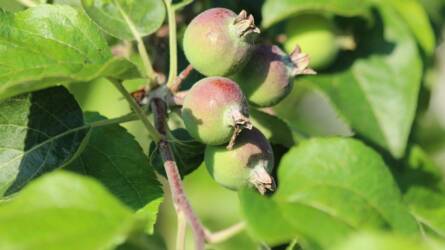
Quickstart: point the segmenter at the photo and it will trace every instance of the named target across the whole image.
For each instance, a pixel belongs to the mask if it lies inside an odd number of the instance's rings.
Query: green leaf
[[[377,232],[359,232],[350,237],[349,239],[335,247],[330,248],[328,249],[335,250],[437,250],[444,249],[445,245],[441,243],[432,240],[426,241],[422,241],[421,239],[408,237],[401,235],[387,233]]]
[[[240,204],[241,202],[242,215],[247,224],[247,231],[255,238],[265,242],[271,245],[275,245],[285,243],[293,239],[297,235],[298,231],[290,224],[287,221],[283,216],[278,204],[272,199],[264,197],[257,193],[249,189],[245,189],[239,192]]]
[[[149,250],[153,249],[154,250],[166,250],[168,249],[163,239],[160,235],[159,235],[158,235],[136,234],[138,235],[132,235],[130,239],[126,242],[123,244],[117,247],[116,250],[141,250],[145,249]]]
[[[203,161],[204,155],[205,145],[197,141],[189,135],[186,129],[180,128],[172,131],[171,135],[172,135],[171,143],[170,144],[172,148],[178,167],[178,169],[182,178],[191,173],[199,167]],[[156,144],[152,142],[150,146],[149,152],[151,165],[155,168],[158,173],[166,177],[163,161],[158,148]]]
[[[86,13],[104,30],[113,36],[123,40],[131,40],[135,39],[132,29],[140,36],[146,36],[156,31],[162,24],[165,18],[165,7],[162,0],[82,0],[82,5]]]
[[[413,187],[406,193],[404,197],[405,201],[408,205],[411,212],[416,219],[425,229],[425,231],[432,232],[434,235],[445,239],[445,195],[437,192],[435,192],[423,187]]]
[[[268,28],[273,25],[287,18],[302,12],[315,11],[328,12],[343,16],[362,16],[366,18],[370,18],[370,4],[368,0],[316,0],[318,1],[310,0],[266,0],[262,8],[262,14],[263,20],[262,25],[264,28]]]
[[[331,101],[352,128],[373,142],[389,150],[393,156],[400,158],[404,154],[413,121],[415,114],[422,73],[422,62],[416,43],[411,35],[409,30],[393,9],[387,6],[379,6],[383,28],[379,25],[371,31],[362,31],[362,50],[357,51],[357,59],[345,68],[335,73],[322,74],[314,77],[308,77],[307,80],[329,97]]]
[[[144,220],[139,219],[126,207],[116,199],[102,186],[95,181],[89,178],[62,171],[45,175],[29,185],[13,199],[0,206],[0,249],[33,249],[58,250],[62,248],[66,250],[77,250],[110,249],[124,242],[128,235],[134,231],[142,231]]]
[[[63,87],[55,87],[3,100],[0,100],[0,195],[8,195],[17,191],[29,181],[43,173],[61,167],[73,158],[86,134],[82,113],[81,109],[71,94]]]
[[[249,112],[251,121],[254,126],[259,129],[270,142],[275,144],[279,144],[288,147],[294,146],[295,142],[292,132],[287,124],[279,118],[270,114],[261,111],[250,107]]]
[[[338,136],[352,136],[351,130],[344,121],[339,118],[337,112],[327,97],[318,90],[306,85],[305,78],[299,78],[294,81],[294,87],[291,93],[283,100],[273,108],[274,113],[280,118],[284,120],[294,133],[303,135],[299,137],[313,137]]]
[[[428,55],[433,55],[435,48],[435,37],[434,32],[429,19],[427,12],[419,1],[420,0],[392,0],[388,1],[399,13],[403,19],[408,25],[422,48],[426,53]]]
[[[240,197],[243,213],[249,232],[257,239],[273,245],[284,243],[297,237],[303,246],[307,246],[311,249],[325,249],[348,238],[352,233],[362,229],[389,229],[400,234],[414,236],[420,236],[417,223],[403,203],[400,193],[386,165],[378,154],[358,141],[352,139],[334,138],[315,138],[303,142],[298,146],[293,148],[282,158],[278,171],[278,190],[272,198],[262,197],[250,191],[240,191]]]
[[[126,131],[126,129],[118,125],[109,125],[91,129],[90,137],[88,143],[82,153],[72,162],[65,168],[95,178],[101,182],[117,197],[128,206],[134,209],[140,209],[139,213],[146,215],[154,223],[160,203],[162,200],[162,190],[160,184],[156,178],[153,167],[150,165],[147,157],[133,136]],[[106,119],[96,113],[85,113],[85,120],[90,123]],[[148,227],[148,231],[152,232],[153,223]]]
[[[113,58],[105,40],[97,26],[93,23],[81,12],[69,6],[63,5],[51,5],[43,4],[33,8],[13,14],[0,9],[0,99],[16,95],[21,93],[28,92],[71,81],[88,81],[99,77],[108,76],[119,77],[130,70],[134,70],[135,66],[123,58]]]
[[[400,193],[387,167],[378,154],[358,141],[351,139],[328,138],[324,139],[313,139],[302,142],[299,146],[292,149],[282,158],[278,171],[279,189],[273,198],[279,205],[286,220],[310,241],[313,241],[323,247],[329,246],[356,230],[362,228],[375,228],[388,227],[395,231],[408,234],[414,234],[418,232],[417,224],[402,202]]]

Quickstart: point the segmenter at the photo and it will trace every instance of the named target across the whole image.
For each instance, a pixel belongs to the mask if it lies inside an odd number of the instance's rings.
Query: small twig
[[[172,1],[170,0],[164,0],[165,6],[167,11],[169,30],[169,48],[170,64],[168,77],[167,84],[168,87],[171,87],[174,82],[175,79],[177,74],[177,47],[176,26],[175,11],[172,6]]]
[[[131,113],[119,117],[103,120],[96,121],[91,123],[89,123],[85,126],[91,127],[89,128],[94,128],[111,125],[119,124],[127,122],[134,121],[138,119],[138,117],[135,113]]]
[[[167,134],[168,130],[167,125],[167,105],[161,100],[156,98],[152,100],[151,106],[155,119],[155,125],[158,131],[162,136],[162,139],[158,143],[160,152],[164,163],[164,167],[172,194],[173,201],[178,214],[182,211],[194,234],[195,246],[196,250],[203,250],[205,245],[205,231],[199,219],[195,214],[185,194],[182,182],[173,153],[167,138]]]
[[[232,237],[241,232],[245,229],[245,222],[240,222],[238,223],[233,225],[223,230],[217,232],[211,233],[210,231],[206,230],[206,238],[207,242],[215,244],[218,243],[222,242]]]
[[[31,0],[17,0],[18,2],[26,7],[31,8],[36,6],[38,5]]]
[[[171,86],[170,87],[171,91],[174,93],[178,91],[180,89],[181,85],[183,82],[189,75],[192,72],[193,68],[191,64],[189,64],[175,79]]]
[[[139,32],[130,18],[125,12],[120,5],[118,1],[114,1],[114,2],[118,8],[122,16],[126,22],[133,36],[137,43],[137,46],[139,54],[144,65],[145,75],[150,81],[150,86],[156,85],[156,74],[153,68],[148,54],[147,49]]]
[[[180,2],[179,3],[173,4],[173,9],[176,11],[180,10],[186,6],[193,2],[193,0],[184,0]]]
[[[186,228],[187,224],[186,225],[186,220],[183,213],[180,210],[177,214],[177,231],[176,246],[176,250],[185,250]]]
[[[124,87],[120,81],[113,79],[109,79],[126,100],[132,109],[133,110],[144,125],[146,127],[147,131],[154,142],[158,142],[161,140],[161,136],[158,132],[153,126],[146,115],[144,110],[139,106],[131,95]]]

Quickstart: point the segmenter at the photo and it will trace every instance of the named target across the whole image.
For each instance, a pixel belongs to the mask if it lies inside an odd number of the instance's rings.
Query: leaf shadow
[[[31,105],[29,108],[26,127],[27,130],[23,149],[23,158],[17,160],[17,173],[14,181],[5,192],[6,197],[18,191],[31,180],[36,178],[45,173],[61,167],[67,163],[76,153],[83,139],[87,135],[87,130],[68,131],[84,125],[83,120],[82,113],[77,103],[65,87],[52,87],[50,88],[26,94]],[[72,97],[72,100],[67,99]]]

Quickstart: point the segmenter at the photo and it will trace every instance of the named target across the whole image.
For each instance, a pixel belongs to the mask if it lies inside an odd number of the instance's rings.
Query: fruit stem
[[[241,232],[245,229],[246,225],[245,222],[240,222],[238,223],[233,225],[227,228],[217,232],[211,233],[210,231],[206,230],[206,238],[209,243],[216,244],[224,241],[232,237]]]
[[[175,79],[173,83],[171,84],[170,88],[173,93],[177,92],[180,89],[181,85],[186,78],[187,78],[192,71],[193,69],[193,67],[190,63]]]
[[[186,228],[187,224],[186,223],[186,219],[184,215],[180,210],[177,214],[177,231],[176,246],[176,250],[185,250]]]
[[[167,104],[160,99],[156,98],[152,100],[151,106],[155,119],[155,125],[158,132],[162,135],[162,139],[158,143],[160,153],[164,163],[164,167],[172,195],[172,197],[177,213],[183,213],[193,232],[195,241],[195,248],[198,250],[204,250],[205,244],[205,230],[199,219],[195,214],[186,196],[181,179],[173,153],[167,138],[168,127],[167,126]]]
[[[176,26],[175,11],[173,7],[172,8],[172,4],[171,0],[164,0],[164,2],[167,12],[168,17],[169,35],[169,52],[170,62],[168,78],[167,82],[167,86],[170,87],[174,84],[177,73],[177,47]]]
[[[243,129],[252,129],[252,124],[249,119],[249,118],[236,109],[230,111],[231,113],[231,119],[233,119],[234,129],[233,135],[232,136],[226,148],[229,150],[231,150],[235,144],[236,140],[236,139]]]
[[[148,119],[146,115],[144,110],[139,106],[131,95],[124,87],[121,82],[115,79],[113,79],[109,78],[109,81],[113,83],[113,84],[116,88],[126,100],[132,109],[145,126],[150,136],[154,142],[159,142],[161,139],[161,134],[156,130]]]

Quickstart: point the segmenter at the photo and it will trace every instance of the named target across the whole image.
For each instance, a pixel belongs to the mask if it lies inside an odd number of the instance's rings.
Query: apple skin
[[[227,78],[221,77],[209,77],[201,80],[194,84],[185,97],[182,110],[182,117],[186,128],[192,137],[205,144],[212,145],[220,145],[228,143],[237,131],[238,126],[241,130],[244,125],[250,124],[248,117],[248,106],[246,98],[237,83]]]
[[[243,130],[240,134],[233,148],[229,150],[222,146],[207,146],[204,155],[205,164],[210,174],[215,181],[226,188],[233,190],[238,190],[243,187],[248,186],[253,186],[257,188],[259,192],[263,194],[268,190],[274,190],[275,183],[271,175],[274,165],[274,157],[271,145],[261,132],[255,127],[250,130]]]
[[[255,26],[253,18],[243,11],[237,16],[233,11],[223,8],[213,8],[203,12],[194,18],[185,30],[183,41],[183,47],[186,58],[195,69],[202,74],[208,76],[227,76],[232,74],[243,67],[249,58],[254,47],[254,43],[259,33],[259,29]]]

